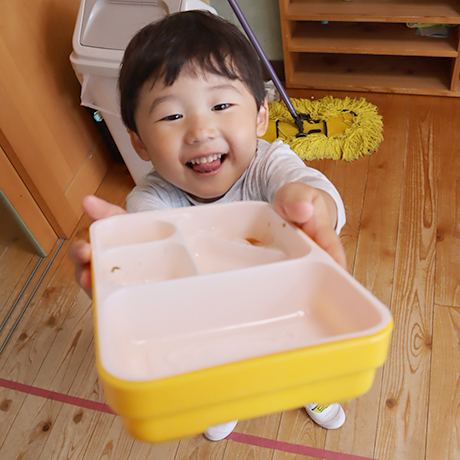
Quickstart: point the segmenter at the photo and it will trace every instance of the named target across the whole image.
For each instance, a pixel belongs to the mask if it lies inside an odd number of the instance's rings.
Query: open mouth
[[[225,160],[227,156],[226,154],[222,154],[212,154],[208,156],[194,159],[186,163],[187,167],[188,167],[194,171],[200,173],[209,173],[217,171]]]

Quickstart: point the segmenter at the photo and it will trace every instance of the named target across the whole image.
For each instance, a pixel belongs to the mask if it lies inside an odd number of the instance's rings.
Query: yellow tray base
[[[393,322],[391,322],[386,328],[376,334],[238,362],[154,381],[142,382],[130,382],[117,379],[108,374],[98,361],[98,371],[103,383],[104,391],[108,403],[121,418],[126,430],[135,438],[154,443],[167,442],[192,436],[205,431],[209,426],[237,419],[247,419],[299,407],[311,402],[324,404],[349,400],[365,393],[372,385],[376,368],[382,365],[386,359]]]

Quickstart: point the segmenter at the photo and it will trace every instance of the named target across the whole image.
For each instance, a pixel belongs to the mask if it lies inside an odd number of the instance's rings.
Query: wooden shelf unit
[[[459,27],[453,27],[446,39],[416,35],[416,29],[408,28],[406,23],[460,24],[460,0],[406,0],[402,2],[398,0],[279,0],[286,82],[287,88],[321,89],[439,95],[460,97],[460,38]]]

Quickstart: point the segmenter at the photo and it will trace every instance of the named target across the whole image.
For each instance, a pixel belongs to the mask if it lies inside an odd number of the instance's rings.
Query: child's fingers
[[[93,195],[89,195],[84,198],[82,202],[82,206],[85,212],[89,217],[95,221],[101,219],[121,214],[125,214],[127,212],[122,208],[112,204]]]
[[[310,220],[310,225],[308,223],[301,227],[320,247],[330,254],[335,261],[345,269],[347,269],[345,252],[339,237],[335,231],[328,226],[320,227],[313,229]]]
[[[92,285],[91,270],[89,265],[85,266],[75,267],[75,277],[79,285],[80,285],[90,298],[92,297]]]
[[[300,201],[288,203],[283,207],[284,218],[289,221],[300,225],[304,223],[309,221],[313,217],[315,210],[314,206],[312,203]]]
[[[313,214],[314,210],[310,205],[312,204],[314,191],[311,187],[298,183],[289,183],[282,186],[275,195],[273,205],[278,214],[288,221],[296,223],[300,225],[310,219]]]
[[[91,297],[91,270],[90,266],[91,254],[91,247],[89,242],[84,240],[77,240],[69,246],[67,253],[69,260],[74,264],[75,270],[75,278],[78,284],[84,289],[87,294]]]
[[[67,253],[68,257],[75,267],[75,277],[78,284],[84,289],[87,294],[91,297],[92,282],[91,277],[91,268],[90,264],[91,258],[91,247],[89,242],[84,240],[77,240],[70,245]],[[98,220],[120,214],[126,213],[126,211],[120,207],[109,203],[97,197],[91,195],[85,197],[82,202],[82,206],[87,215],[93,220]]]
[[[76,240],[70,245],[68,249],[67,254],[72,263],[77,264],[85,264],[90,262],[91,256],[91,247],[89,242],[84,240]]]

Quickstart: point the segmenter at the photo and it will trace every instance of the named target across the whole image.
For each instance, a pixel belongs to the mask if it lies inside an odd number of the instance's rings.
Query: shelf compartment
[[[448,38],[435,38],[416,35],[415,31],[402,24],[388,23],[364,23],[334,22],[326,24],[320,22],[298,21],[292,27],[292,35],[289,40],[288,51],[293,52],[342,53],[385,55],[425,56],[457,58],[458,54],[457,48],[458,40],[457,28],[450,31]]]
[[[391,56],[367,56],[351,54],[340,54],[292,53],[292,75],[288,75],[287,88],[308,88],[336,90],[368,91],[413,94],[454,95],[458,96],[458,94],[451,94],[450,87],[452,59],[442,58],[430,58]]]
[[[460,2],[456,0],[444,0],[440,2],[429,0],[407,0],[403,2],[399,0],[354,0],[346,3],[342,0],[291,0],[293,1],[283,0],[286,6],[285,13],[285,19],[289,20],[342,21],[367,22],[394,22],[398,23],[417,22],[452,24],[460,24]]]

